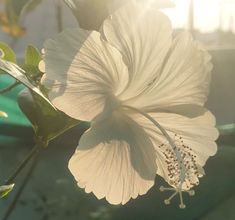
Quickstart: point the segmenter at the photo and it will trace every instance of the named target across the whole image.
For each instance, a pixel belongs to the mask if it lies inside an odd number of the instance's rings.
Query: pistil
[[[160,191],[173,191],[173,194],[167,199],[163,201],[166,205],[170,204],[170,201],[177,195],[179,195],[180,201],[179,207],[183,209],[183,208],[187,207],[186,206],[183,201],[183,197],[181,193],[186,192],[191,196],[195,194],[193,190],[184,190],[182,186],[185,181],[186,181],[186,177],[190,174],[186,173],[189,168],[186,167],[187,161],[185,165],[184,158],[184,156],[181,151],[176,145],[175,142],[170,136],[164,128],[154,119],[151,116],[144,112],[140,110],[130,106],[121,106],[123,107],[138,113],[145,117],[146,118],[154,124],[162,133],[167,140],[171,148],[172,154],[173,152],[177,160],[177,165],[180,171],[175,173],[179,175],[178,184],[174,183],[174,187],[167,188],[162,186],[160,187]],[[186,148],[186,146],[183,147]],[[190,152],[189,155],[191,155]]]
[[[195,195],[195,191],[193,190],[182,190],[182,187],[177,188],[171,187],[165,187],[161,186],[159,189],[161,192],[166,191],[173,191],[173,193],[169,198],[164,200],[164,203],[167,205],[169,205],[172,199],[178,194],[179,194],[180,201],[179,208],[183,209],[187,207],[186,206],[184,203],[182,194],[184,193],[182,192],[185,192],[189,194],[189,196],[193,196]]]

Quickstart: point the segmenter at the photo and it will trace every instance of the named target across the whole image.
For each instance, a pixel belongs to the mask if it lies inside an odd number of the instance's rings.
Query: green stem
[[[16,169],[10,177],[6,180],[4,185],[8,185],[12,183],[13,183],[14,180],[18,175],[24,168],[33,157],[34,155],[38,153],[40,148],[41,148],[41,145],[35,145],[35,146],[26,157],[22,162]]]
[[[14,88],[20,84],[20,82],[19,81],[15,81],[13,84],[5,88],[0,90],[0,94],[3,94],[9,92]]]
[[[3,220],[7,220],[10,216],[16,205],[20,197],[28,183],[33,172],[36,166],[37,162],[37,157],[35,157],[33,162],[32,163],[32,164],[27,173],[23,181],[15,195],[10,205],[9,205],[7,210],[2,219]]]

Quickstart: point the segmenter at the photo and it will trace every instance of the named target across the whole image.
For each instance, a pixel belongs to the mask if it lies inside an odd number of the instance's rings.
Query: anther
[[[159,189],[162,193],[165,189],[162,185]]]
[[[194,190],[191,190],[187,191],[189,195],[190,196],[194,196],[195,195],[195,191]]]
[[[167,167],[169,173],[166,174],[170,177],[169,185],[176,186],[171,188],[160,187],[160,191],[166,191],[164,190],[174,191],[172,195],[168,199],[164,200],[165,204],[170,204],[170,200],[174,198],[178,193],[180,198],[180,203],[179,207],[184,208],[186,207],[183,201],[182,192],[188,192],[191,197],[194,193],[187,190],[182,188],[182,184],[189,181],[191,186],[195,185],[195,183],[191,181],[191,175],[193,175],[193,171],[199,171],[199,168],[195,167],[196,163],[192,152],[192,148],[185,146],[184,142],[182,137],[175,134],[175,139],[177,138],[178,140],[173,140],[171,136],[168,133],[156,120],[146,113],[140,110],[130,106],[123,105],[122,107],[133,111],[139,113],[155,125],[161,132],[166,139],[168,143],[165,150],[164,145],[160,145],[162,152],[165,157],[165,160]],[[200,172],[203,176],[203,168],[201,168]]]

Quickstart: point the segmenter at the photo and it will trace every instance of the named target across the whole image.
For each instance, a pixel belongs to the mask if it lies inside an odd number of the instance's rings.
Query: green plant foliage
[[[25,90],[19,94],[18,99],[18,103],[21,109],[26,116],[32,124],[37,138],[42,139],[47,142],[55,138],[67,130],[79,124],[79,121],[71,118],[63,113],[57,110],[40,96],[32,93],[31,94],[29,90]]]
[[[39,95],[50,104],[50,102],[47,98],[41,91],[38,87],[39,87],[38,85],[39,79],[36,78],[36,79],[28,77],[30,74],[25,72],[22,68],[12,62],[6,61],[0,58],[0,69],[1,69],[6,73],[7,73],[23,84],[30,89],[30,90]]]
[[[20,66],[25,70],[25,74],[32,83],[37,84],[38,84],[37,79],[41,77],[42,75],[38,67],[39,63],[42,59],[42,57],[38,49],[30,45],[26,48],[25,55],[25,63],[22,65]]]
[[[25,55],[25,64],[30,65],[37,67],[38,67],[39,62],[42,60],[41,54],[40,53],[38,49],[31,45],[30,45],[26,48]]]
[[[14,184],[9,184],[11,185],[6,185],[0,186],[0,198],[2,198],[6,196],[13,190],[14,186]]]
[[[5,60],[15,63],[16,63],[16,56],[14,52],[6,43],[2,42],[0,42],[0,57],[4,59]]]
[[[32,124],[35,132],[35,137],[45,142],[50,141],[70,128],[73,127],[80,122],[69,117],[63,113],[55,109],[55,108],[41,91],[36,80],[40,80],[34,78],[29,79],[33,73],[25,71],[15,64],[8,62],[4,61],[0,59],[0,68],[9,74],[29,88],[31,92],[28,91],[28,90],[20,94],[18,98],[18,103],[21,109],[28,119]],[[25,63],[24,67],[31,67],[32,72],[37,66],[40,60],[40,56],[38,50],[29,45],[26,51],[26,56]]]

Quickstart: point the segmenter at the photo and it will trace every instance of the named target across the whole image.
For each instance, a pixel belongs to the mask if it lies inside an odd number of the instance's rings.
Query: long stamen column
[[[178,194],[179,194],[180,202],[179,206],[180,208],[184,208],[186,207],[183,201],[182,193],[185,192],[186,192],[191,196],[193,196],[195,194],[193,190],[184,190],[183,191],[182,186],[185,180],[186,176],[187,169],[184,163],[183,157],[182,157],[180,152],[177,147],[175,143],[164,128],[154,119],[149,115],[147,113],[143,112],[140,110],[133,107],[124,105],[123,107],[127,109],[131,110],[140,114],[146,118],[154,124],[161,132],[167,140],[173,151],[177,159],[177,162],[179,166],[180,170],[180,175],[179,180],[180,178],[179,185],[176,187],[165,187],[161,186],[160,189],[160,191],[173,191],[173,193],[168,199],[164,200],[164,201],[166,205],[170,204],[171,199],[172,199]]]

